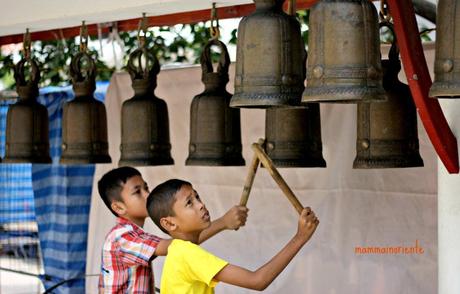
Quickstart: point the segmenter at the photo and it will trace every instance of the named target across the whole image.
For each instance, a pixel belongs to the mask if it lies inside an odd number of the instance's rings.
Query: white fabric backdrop
[[[355,156],[356,124],[356,105],[327,104],[321,106],[323,152],[328,168],[297,168],[279,170],[303,204],[315,210],[321,222],[315,235],[265,293],[376,294],[384,293],[413,294],[432,294],[437,292],[437,163],[435,153],[423,128],[419,122],[420,147],[425,166],[421,168],[374,170],[352,170],[352,163]],[[248,167],[189,167],[184,164],[188,151],[190,105],[193,96],[201,92],[203,87],[200,81],[201,71],[198,67],[170,70],[163,70],[159,76],[156,94],[167,102],[169,109],[172,150],[175,166],[138,168],[151,188],[168,178],[182,178],[191,181],[206,203],[213,218],[218,217],[239,201]],[[297,215],[264,168],[258,170],[248,205],[250,212],[247,226],[237,231],[227,231],[204,243],[203,247],[234,264],[255,269],[270,259],[296,231]],[[104,237],[114,224],[114,219],[97,194],[97,182],[104,173],[117,166],[119,158],[121,103],[133,95],[127,73],[117,73],[112,78],[106,98],[109,127],[110,152],[114,164],[97,166],[94,180],[89,229],[87,273],[98,273],[100,268],[100,253]],[[241,113],[243,152],[247,165],[252,158],[251,143],[264,136],[264,110],[243,109]],[[355,246],[415,246],[416,239],[424,250],[424,254],[394,255],[355,255]],[[227,285],[219,284],[215,293],[254,293],[249,290]],[[160,284],[163,258],[157,258],[154,263],[156,285]],[[97,278],[87,280],[87,293],[97,293]],[[165,237],[151,221],[147,219],[145,230]],[[434,54],[431,50],[427,59],[432,60]],[[227,88],[233,93],[231,82]]]

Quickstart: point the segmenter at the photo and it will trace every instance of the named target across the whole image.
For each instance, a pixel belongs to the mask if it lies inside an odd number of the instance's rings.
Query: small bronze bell
[[[133,97],[123,103],[122,108],[122,128],[120,149],[121,151],[120,166],[127,165],[141,166],[160,165],[170,165],[175,163],[170,154],[171,148],[169,130],[169,121],[167,105],[163,100],[155,96],[154,91],[157,85],[157,76],[160,70],[159,62],[150,49],[146,48],[145,43],[143,39],[139,48],[133,51],[130,55],[127,68],[132,80],[132,87],[135,93]]]
[[[437,5],[436,28],[436,45],[434,69],[434,82],[431,87],[429,94],[430,97],[439,98],[460,98],[460,22],[460,2],[455,0],[439,0]]]
[[[301,36],[300,25],[294,16],[289,15],[283,12],[282,7],[284,0],[254,0],[256,7],[256,11],[250,15],[242,19],[239,25],[238,32],[235,85],[235,93],[230,103],[230,107],[262,108],[291,105],[299,105],[304,87],[304,79],[302,74],[304,66],[305,56],[304,44]]]
[[[317,102],[352,103],[385,100],[385,95],[382,86],[382,74],[380,56],[380,47],[377,12],[372,2],[367,0],[323,0],[317,2],[311,9],[309,21],[309,55],[307,71],[307,85],[303,94],[302,103]]]
[[[75,98],[70,101],[65,103],[63,109],[62,132],[62,152],[60,163],[69,164],[111,163],[111,159],[108,153],[107,122],[106,110],[104,104],[93,97],[93,94],[96,88],[95,79],[96,70],[94,61],[88,53],[83,50],[75,55],[71,61],[70,70]]]
[[[19,101],[9,107],[7,115],[6,142],[6,146],[4,163],[51,163],[51,159],[49,153],[49,131],[48,112],[46,107],[35,100],[38,95],[38,83],[40,79],[40,73],[36,62],[31,58],[26,57],[19,62],[15,67],[15,74],[16,86],[19,97]],[[30,70],[29,81],[26,80],[25,69],[26,64],[30,64]]]
[[[232,95],[226,91],[226,85],[229,80],[228,72],[230,61],[226,46],[220,41],[216,39],[211,39],[206,45],[201,56],[202,80],[205,86],[205,91],[194,97],[191,106],[190,134],[189,155],[186,161],[186,165],[225,166],[240,166],[246,164],[241,154],[242,148],[241,142],[240,113],[240,109],[230,108],[229,105]],[[213,72],[210,50],[213,45],[220,47],[221,53],[217,72]]]
[[[266,110],[266,126],[265,128],[266,138],[265,150],[277,167],[326,167],[326,163],[322,155],[321,127],[320,116],[320,108],[318,103],[309,103],[303,108],[272,108]]]
[[[357,144],[356,142],[357,154],[353,164],[353,168],[393,168],[416,167],[423,166],[423,161],[419,153],[419,147],[417,127],[417,115],[415,106],[408,85],[401,83],[398,79],[398,74],[401,69],[401,64],[399,60],[399,51],[395,43],[393,43],[389,54],[389,60],[382,60],[383,72],[384,72],[383,85],[388,97],[388,101],[376,103],[358,103]]]

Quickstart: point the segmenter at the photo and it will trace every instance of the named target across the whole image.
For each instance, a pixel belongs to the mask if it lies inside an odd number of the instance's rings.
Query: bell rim
[[[238,93],[233,95],[230,101],[230,107],[239,108],[264,108],[279,107],[296,106],[300,106],[301,94],[275,94],[269,93],[265,94],[249,93]]]
[[[190,156],[186,159],[185,164],[187,166],[223,166],[227,167],[232,166],[245,166],[246,164],[244,158],[241,156],[230,158],[224,158],[218,159],[209,157],[205,158],[203,157],[197,158],[199,157],[192,157]]]
[[[60,164],[67,165],[89,164],[97,164],[112,163],[111,157],[108,155],[100,155],[80,156],[76,156],[62,155],[59,161]]]
[[[424,162],[419,154],[415,154],[405,157],[394,158],[384,157],[378,157],[370,159],[361,156],[357,156],[353,162],[353,169],[366,169],[389,168],[409,168],[424,167]]]
[[[276,167],[277,168],[326,168],[327,164],[325,160],[321,155],[321,157],[317,156],[319,157],[305,157],[301,159],[297,158],[279,159],[275,158],[271,158],[272,161]]]
[[[457,84],[445,82],[434,82],[431,87],[429,93],[429,97],[433,99],[459,99],[460,97],[460,86],[457,82]],[[456,94],[452,93],[456,92]]]
[[[161,166],[174,165],[174,160],[172,157],[164,158],[159,158],[145,159],[145,157],[141,158],[143,159],[120,159],[118,163],[118,167],[125,166]]]
[[[39,157],[35,156],[31,157],[20,157],[10,156],[6,155],[0,162],[1,163],[24,163],[43,164],[51,164],[52,160],[50,156],[43,156]]]
[[[347,87],[319,87],[309,88],[307,87],[302,95],[301,104],[316,102],[323,103],[368,103],[383,102],[387,101],[387,97],[383,88],[384,87],[376,87],[363,89],[362,87],[357,87],[353,88]],[[335,100],[332,100],[331,97],[335,97]],[[341,97],[343,98],[336,98]]]

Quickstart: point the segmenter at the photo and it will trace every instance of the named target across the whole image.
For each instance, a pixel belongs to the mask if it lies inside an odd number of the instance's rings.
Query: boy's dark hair
[[[152,190],[147,199],[147,210],[149,215],[153,221],[161,230],[167,234],[170,234],[160,225],[160,219],[169,216],[175,216],[173,209],[173,205],[176,199],[175,194],[180,190],[182,186],[187,185],[191,185],[189,182],[178,179],[171,179],[157,186]]]
[[[98,182],[98,190],[101,197],[105,204],[108,208],[114,215],[118,217],[117,213],[111,209],[111,204],[114,201],[122,201],[121,195],[121,191],[125,183],[131,178],[135,176],[141,176],[141,173],[136,169],[132,167],[121,167],[112,170],[103,175],[101,179]]]

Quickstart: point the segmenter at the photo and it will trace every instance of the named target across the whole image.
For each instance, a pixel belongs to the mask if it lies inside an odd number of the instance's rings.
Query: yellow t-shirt
[[[217,281],[213,280],[214,276],[229,263],[213,255],[194,243],[177,239],[174,239],[169,246],[162,273],[160,294],[210,294],[214,293],[214,288],[217,284]]]

